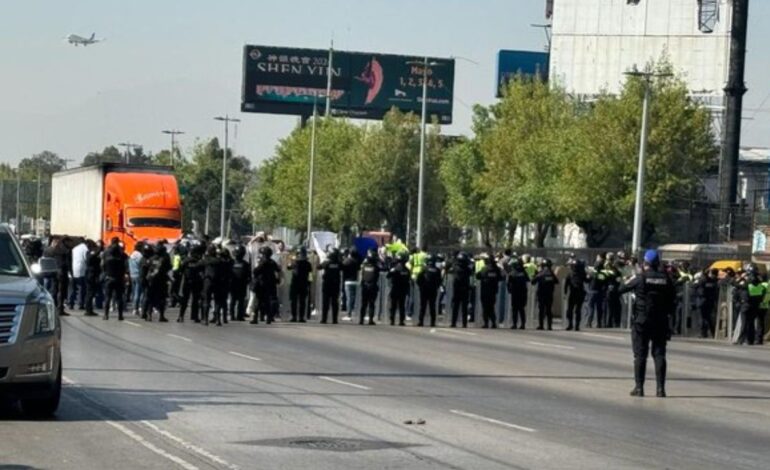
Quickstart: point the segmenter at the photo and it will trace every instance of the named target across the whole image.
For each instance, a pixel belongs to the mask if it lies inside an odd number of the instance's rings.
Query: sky
[[[151,153],[170,147],[170,136],[160,133],[165,129],[179,129],[187,132],[178,138],[181,149],[189,150],[197,140],[223,136],[223,124],[212,119],[216,116],[228,114],[243,120],[230,134],[235,151],[256,163],[271,156],[277,143],[297,124],[297,117],[240,113],[243,44],[320,48],[327,48],[333,37],[336,49],[440,57],[461,57],[456,64],[454,124],[442,128],[445,134],[469,134],[472,105],[494,103],[496,59],[499,49],[543,50],[546,43],[544,32],[529,25],[544,22],[544,0],[131,0],[29,0],[4,3],[0,17],[0,162],[14,163],[43,150],[51,150],[79,165],[86,153],[122,142],[138,143]],[[762,20],[770,17],[770,1],[753,1],[750,6],[746,106],[743,145],[770,147],[770,31]],[[87,37],[93,32],[106,42],[85,48],[69,45],[64,38],[72,32]]]

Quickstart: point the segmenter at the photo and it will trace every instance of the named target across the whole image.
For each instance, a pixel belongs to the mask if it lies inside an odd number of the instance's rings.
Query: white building
[[[604,92],[617,93],[624,81],[624,72],[637,68],[641,70],[648,64],[665,56],[687,83],[692,93],[717,106],[721,106],[728,72],[732,2],[728,0],[548,0],[548,11],[552,13],[552,37],[550,67],[551,80],[564,87],[570,93],[589,97]]]

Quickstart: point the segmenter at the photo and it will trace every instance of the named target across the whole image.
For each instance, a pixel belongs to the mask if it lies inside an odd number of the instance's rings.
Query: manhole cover
[[[412,444],[375,440],[366,440],[362,439],[329,437],[310,436],[308,437],[299,437],[261,440],[242,442],[240,444],[259,446],[292,448],[321,451],[340,452],[352,452],[376,450],[391,449],[399,449],[417,446]]]

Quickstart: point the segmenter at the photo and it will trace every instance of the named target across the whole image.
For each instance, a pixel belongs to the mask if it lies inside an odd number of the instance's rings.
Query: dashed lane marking
[[[251,356],[237,352],[233,351],[229,351],[229,354],[238,357],[254,361],[261,361],[261,359],[256,357]]]
[[[187,342],[192,342],[192,339],[185,337],[169,333],[167,336],[177,339]]]
[[[575,347],[556,344],[549,343],[545,343],[530,341],[526,342],[531,345],[550,348],[568,350],[573,350],[577,349]]]
[[[239,470],[239,467],[228,462],[222,458],[200,447],[190,443],[174,435],[168,431],[160,428],[150,421],[144,420],[140,422],[150,429],[164,437],[172,441],[187,450],[195,453],[215,464],[231,470]]]
[[[130,321],[126,320],[128,321],[124,321],[125,324],[138,328],[143,328],[143,325]]]
[[[479,421],[485,422],[517,430],[531,433],[535,433],[537,431],[535,429],[495,419],[459,410],[450,410],[449,409],[450,413]]]
[[[582,333],[582,336],[594,337],[596,338],[609,339],[619,341],[625,341],[626,337],[622,337],[609,335],[605,335],[593,333]]]
[[[198,467],[187,461],[160,448],[143,438],[143,437],[122,424],[112,421],[106,421],[107,424],[113,427],[133,440],[156,454],[173,462],[185,470],[198,470]]]
[[[371,388],[366,386],[361,385],[340,380],[325,376],[318,376],[319,379],[338,384],[351,387],[362,390],[371,390]]]

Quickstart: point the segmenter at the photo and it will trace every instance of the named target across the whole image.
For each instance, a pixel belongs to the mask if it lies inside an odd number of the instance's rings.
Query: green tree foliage
[[[126,163],[126,154],[120,150],[115,146],[106,146],[102,152],[92,152],[86,155],[83,160],[82,166],[94,165],[101,163]],[[141,165],[151,164],[153,160],[152,154],[145,154],[141,147],[135,147],[130,151],[128,160],[130,164]]]
[[[192,220],[198,221],[201,231],[205,227],[207,208],[209,219],[209,235],[219,235],[221,204],[222,160],[225,151],[219,146],[219,141],[215,138],[208,141],[197,143],[192,152],[191,162],[175,167],[184,202],[183,219],[188,230],[192,225]],[[234,156],[228,150],[227,167],[226,205],[231,237],[250,233],[249,213],[245,212],[242,203],[247,187],[251,182],[253,175],[249,160],[241,156]]]
[[[55,153],[50,151],[44,151],[31,157],[22,159],[19,164],[18,167],[21,172],[22,179],[31,179],[36,178],[39,172],[42,178],[48,179],[54,173],[62,170],[66,168],[66,161]]]

